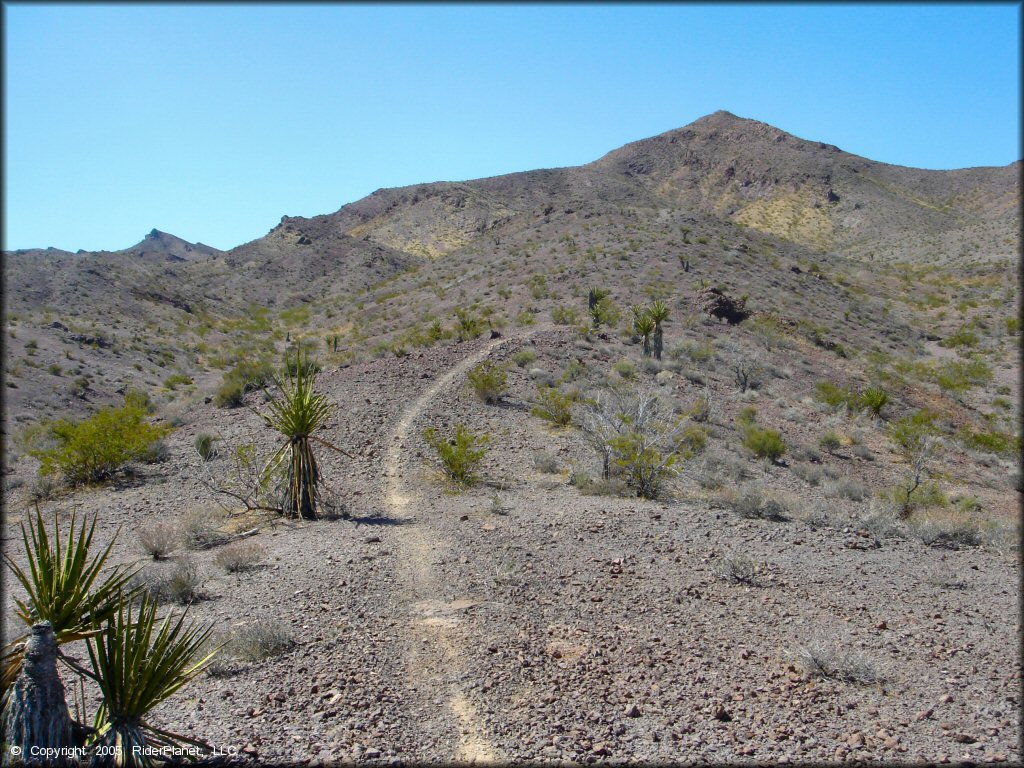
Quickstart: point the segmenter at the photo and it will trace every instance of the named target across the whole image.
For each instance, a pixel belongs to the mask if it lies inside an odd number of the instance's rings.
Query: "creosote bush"
[[[473,434],[464,424],[457,424],[451,437],[447,438],[441,436],[436,429],[432,427],[425,430],[423,434],[424,440],[436,453],[442,469],[451,480],[462,486],[470,486],[476,483],[478,479],[477,471],[485,456],[490,438],[488,434]]]
[[[568,426],[572,420],[571,408],[576,399],[574,392],[562,392],[558,387],[551,387],[539,386],[537,398],[531,410],[531,414],[543,419],[557,426]]]
[[[498,403],[502,398],[507,382],[507,374],[504,367],[491,361],[485,361],[468,372],[467,379],[479,399],[488,404]]]
[[[768,459],[775,463],[786,452],[786,446],[778,431],[759,427],[755,425],[751,425],[744,431],[743,446],[750,450],[759,458]]]
[[[81,421],[63,419],[48,423],[42,440],[50,442],[50,446],[30,449],[29,454],[40,459],[40,475],[61,474],[69,484],[76,485],[108,481],[131,462],[145,460],[159,440],[170,432],[170,428],[149,423],[144,409],[136,405],[126,405],[120,408],[110,407],[103,408],[91,417]]]

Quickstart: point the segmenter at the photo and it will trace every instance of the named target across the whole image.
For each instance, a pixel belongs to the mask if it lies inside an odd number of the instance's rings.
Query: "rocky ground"
[[[482,359],[507,360],[526,345],[537,351],[539,369],[565,360],[574,342],[568,329],[538,328],[323,372],[318,385],[341,407],[323,436],[356,456],[321,452],[324,475],[353,518],[306,522],[265,522],[251,539],[268,548],[262,567],[230,575],[215,566],[216,549],[198,552],[205,583],[190,612],[225,636],[266,620],[290,633],[295,645],[262,661],[221,663],[155,711],[154,724],[202,738],[238,759],[264,763],[633,762],[1018,762],[1020,758],[1019,562],[1007,549],[936,549],[913,539],[880,537],[855,525],[855,514],[835,502],[830,525],[800,513],[785,521],[742,519],[683,477],[671,501],[583,495],[568,482],[569,468],[596,462],[579,431],[554,429],[528,412],[534,388],[529,371],[512,366],[504,404],[485,406],[465,388],[465,372]],[[169,441],[168,461],[147,467],[137,481],[48,503],[47,508],[98,514],[103,540],[122,529],[114,555],[123,562],[141,557],[133,529],[213,504],[203,477],[228,472],[228,451],[205,465],[191,446],[197,433],[216,431],[225,448],[253,438],[266,450],[273,444],[255,413],[195,403]],[[461,421],[492,434],[481,485],[454,494],[430,464],[421,431]],[[3,549],[20,561],[17,523],[24,500],[20,489],[10,494]],[[539,450],[554,456],[560,472],[541,472],[534,464]],[[783,486],[783,471],[746,458],[752,473],[777,473]],[[832,674],[810,674],[809,655]]]

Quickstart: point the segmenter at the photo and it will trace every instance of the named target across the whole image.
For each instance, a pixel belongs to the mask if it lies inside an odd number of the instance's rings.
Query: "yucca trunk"
[[[71,764],[71,760],[66,761],[33,759],[42,750],[56,750],[47,753],[70,755],[70,748],[81,746],[76,736],[79,732],[72,720],[67,706],[64,687],[57,671],[57,643],[50,622],[41,622],[33,626],[24,650],[21,670],[14,684],[8,689],[3,702],[3,739],[6,743],[8,757],[20,754],[26,764]]]
[[[290,443],[291,455],[288,480],[289,494],[287,508],[290,513],[304,519],[317,519],[317,500],[316,495],[319,479],[318,467],[308,438],[299,438]]]
[[[653,339],[654,341],[653,350],[655,359],[659,361],[662,359],[663,345],[663,333],[660,324],[655,327]]]

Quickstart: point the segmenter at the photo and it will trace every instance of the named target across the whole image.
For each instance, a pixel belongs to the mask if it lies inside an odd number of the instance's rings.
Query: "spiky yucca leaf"
[[[29,627],[41,621],[51,622],[58,645],[85,638],[90,634],[94,625],[107,619],[117,610],[121,592],[127,591],[133,598],[138,590],[128,590],[128,584],[137,569],[116,568],[101,580],[100,573],[112,549],[117,534],[100,553],[90,558],[89,551],[98,518],[94,515],[91,522],[83,520],[80,528],[76,528],[76,517],[72,516],[66,540],[62,541],[59,521],[55,515],[52,546],[41,513],[37,506],[34,520],[29,518],[28,531],[22,522],[22,536],[29,567],[27,574],[6,552],[3,559],[28,594],[26,600],[15,598],[19,618]],[[15,639],[4,648],[2,690],[6,691],[20,670],[22,655],[19,645],[28,634]]]
[[[319,471],[310,441],[315,440],[335,450],[341,451],[329,443],[312,436],[313,432],[323,426],[335,409],[325,395],[314,392],[314,375],[311,367],[297,352],[294,373],[278,381],[279,397],[269,396],[269,412],[260,415],[267,425],[285,437],[287,441],[271,458],[264,470],[264,479],[268,478],[283,465],[287,481],[287,494],[284,507],[289,514],[311,519],[317,516]]]
[[[116,612],[104,622],[104,626],[94,625],[98,633],[88,639],[88,653],[102,697],[95,719],[93,746],[116,746],[114,764],[120,766],[148,766],[157,764],[160,747],[180,747],[185,744],[206,747],[201,741],[159,729],[147,722],[145,718],[150,711],[200,674],[221,646],[196,661],[200,651],[212,633],[212,626],[185,625],[186,611],[176,618],[170,613],[157,625],[158,604],[147,596],[142,597],[136,613],[132,603],[122,595]]]

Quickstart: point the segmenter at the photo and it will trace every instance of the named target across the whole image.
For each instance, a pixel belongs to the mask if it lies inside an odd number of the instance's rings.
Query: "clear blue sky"
[[[5,248],[119,249],[136,243],[153,227],[225,249],[264,235],[283,215],[325,214],[382,187],[586,163],[630,141],[657,135],[721,108],[883,162],[928,168],[1004,165],[1020,158],[1020,8],[1016,5],[479,5],[69,5],[5,3]]]

